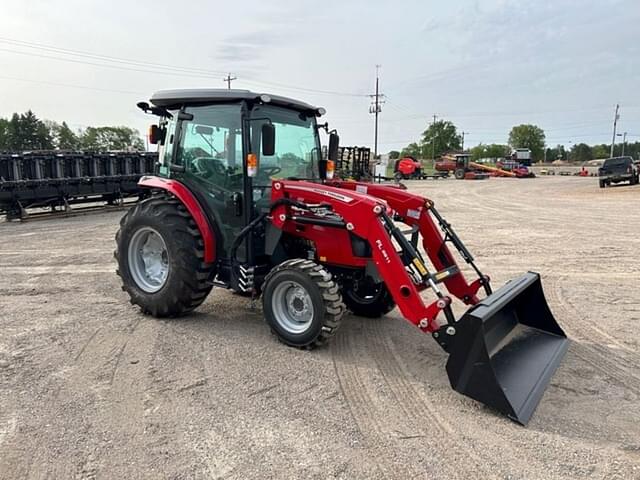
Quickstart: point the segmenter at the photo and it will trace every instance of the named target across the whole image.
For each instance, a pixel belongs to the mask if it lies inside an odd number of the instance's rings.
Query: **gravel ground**
[[[0,478],[94,479],[181,478],[368,478],[640,479],[640,208],[640,187],[598,188],[594,178],[549,177],[532,180],[496,179],[485,181],[438,180],[409,183],[411,189],[433,198],[497,286],[529,269],[541,272],[548,302],[573,343],[527,429],[517,425],[450,389],[444,368],[446,357],[433,340],[402,320],[397,309],[380,321],[348,317],[331,345],[309,353],[280,345],[247,299],[216,288],[196,314],[177,320],[158,320],[141,315],[121,291],[112,257],[113,239],[121,212],[0,225]]]

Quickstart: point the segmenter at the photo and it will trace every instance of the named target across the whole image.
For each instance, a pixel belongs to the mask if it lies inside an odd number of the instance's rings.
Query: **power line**
[[[92,59],[132,65],[165,69],[166,70],[173,70],[181,72],[189,72],[211,75],[224,73],[225,72],[189,67],[185,67],[125,58],[111,56],[83,51],[67,49],[43,44],[11,39],[4,37],[0,37],[0,42],[12,45],[66,55],[88,58]]]
[[[68,58],[52,55],[46,55],[42,53],[14,50],[0,47],[0,51],[14,54],[31,56],[66,62],[137,72],[159,74],[180,77],[187,77],[207,79],[220,75],[225,75],[227,72],[189,67],[183,67],[137,60],[62,48],[48,45],[0,37],[0,42],[7,43],[11,45],[72,57],[78,57],[95,61],[80,60],[79,58]],[[271,86],[310,93],[339,96],[368,97],[364,94],[317,89],[248,78],[248,82],[256,85]]]
[[[141,68],[133,68],[121,65],[98,63],[75,59],[73,58],[65,58],[31,52],[25,52],[8,49],[0,48],[0,51],[16,54],[37,57],[72,63],[95,66],[120,70],[148,73],[182,77],[205,78],[209,79],[212,76],[199,74],[183,72],[170,72],[159,70],[153,70]]]
[[[309,93],[331,95],[335,96],[358,97],[368,97],[368,95],[364,94],[353,93],[324,90],[314,89],[289,85],[261,80],[245,80],[243,76],[243,82],[248,84],[261,85],[272,86]]]
[[[41,80],[30,79],[1,75],[0,79],[19,81],[33,83],[38,84],[42,84],[65,87],[89,90],[123,94],[140,96],[141,95],[148,95],[149,91],[145,93],[141,92],[128,91],[122,90],[110,89],[71,84]]]

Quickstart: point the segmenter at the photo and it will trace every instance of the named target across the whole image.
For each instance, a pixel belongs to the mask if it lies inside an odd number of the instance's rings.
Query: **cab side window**
[[[181,130],[181,142],[177,154],[179,163],[185,166],[188,172],[201,180],[225,189],[233,189],[236,177],[242,174],[242,141],[239,106],[234,105],[220,105],[205,107],[194,107],[186,111],[194,116],[192,120],[183,122]]]

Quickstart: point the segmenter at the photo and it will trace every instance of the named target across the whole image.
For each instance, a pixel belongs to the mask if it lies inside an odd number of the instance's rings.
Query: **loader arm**
[[[450,307],[451,298],[443,294],[417,251],[402,235],[389,216],[392,212],[386,202],[355,190],[347,192],[343,189],[308,182],[279,180],[273,183],[272,194],[272,202],[286,198],[309,205],[328,205],[333,213],[342,221],[343,228],[368,241],[371,247],[373,261],[379,273],[404,317],[424,332],[432,333],[441,328],[436,318],[443,309],[449,320],[453,318]],[[313,223],[315,216],[295,209],[283,203],[272,211],[272,224],[281,229],[286,229],[289,224],[298,222]],[[436,294],[436,300],[427,306],[419,292],[429,286]],[[393,239],[401,246],[401,252],[399,256]],[[335,228],[341,228],[340,223],[334,222]],[[322,220],[322,224],[327,224],[326,220]]]
[[[274,181],[271,199],[288,198],[306,204],[326,204],[339,220],[338,224],[369,242],[372,260],[404,317],[426,333],[430,333],[449,355],[446,368],[452,388],[505,414],[522,425],[528,422],[569,345],[566,336],[555,320],[545,300],[539,274],[529,272],[509,282],[495,292],[491,290],[488,277],[480,272],[468,250],[429,200],[396,187],[354,182],[338,181],[323,185],[292,181]],[[273,211],[272,223],[283,229],[288,222],[296,223],[296,217],[308,215],[303,211],[295,213],[288,205],[282,205]],[[478,278],[470,284],[460,272],[446,243],[452,243],[463,258],[477,272]],[[461,318],[454,318],[451,308],[451,299],[437,287],[441,281],[449,292],[471,306]],[[437,271],[433,273],[428,270],[417,248],[420,235],[423,247]],[[419,291],[430,287],[437,298],[432,304],[425,304]],[[394,219],[412,227],[410,240],[395,226]],[[477,293],[483,286],[487,298],[478,299]],[[445,322],[436,320],[440,312],[444,312]],[[310,206],[310,218],[315,215]]]
[[[396,186],[337,180],[330,184],[336,187],[366,194],[384,200],[395,213],[395,219],[415,229],[415,233],[419,233],[422,240],[422,245],[430,260],[437,271],[442,272],[442,277],[435,279],[444,283],[448,291],[468,305],[475,305],[479,301],[477,294],[480,288],[484,286],[487,296],[491,293],[489,277],[481,273],[474,262],[474,258],[462,243],[446,220],[438,213],[432,201],[423,197],[409,192]],[[464,275],[460,270],[446,242],[451,242],[459,252],[462,257],[475,271],[478,277],[474,282],[468,282]]]

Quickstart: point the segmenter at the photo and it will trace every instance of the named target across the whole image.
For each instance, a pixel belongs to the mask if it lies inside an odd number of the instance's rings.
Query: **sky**
[[[41,118],[66,122],[73,128],[108,125],[129,125],[144,132],[152,120],[134,106],[158,89],[199,87],[226,88],[223,78],[228,73],[236,77],[231,86],[293,97],[326,108],[329,125],[339,131],[342,145],[363,145],[373,147],[374,119],[369,110],[379,64],[380,90],[385,96],[380,117],[379,152],[399,149],[418,139],[434,115],[453,122],[465,135],[466,148],[481,143],[506,143],[511,126],[531,122],[546,130],[547,144],[610,143],[615,104],[620,103],[619,132],[628,132],[628,141],[640,141],[640,4],[639,0],[471,1],[313,1],[247,0],[232,2],[193,0],[187,2],[103,0],[0,0],[0,115],[4,117],[31,109]]]

